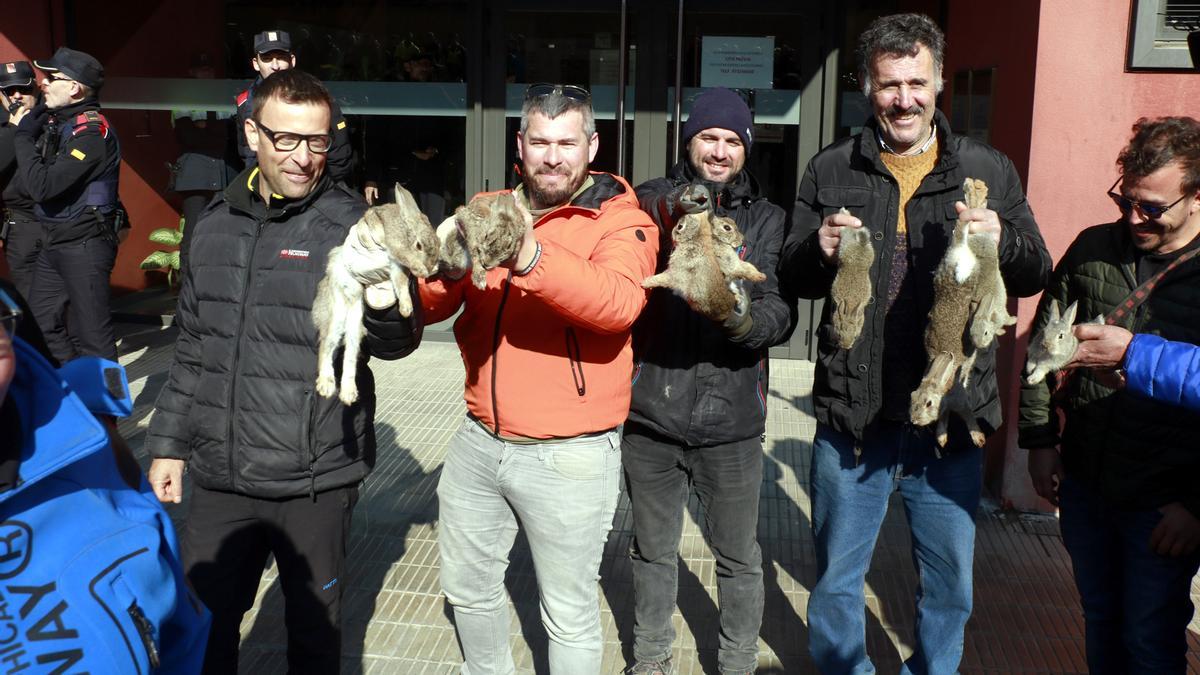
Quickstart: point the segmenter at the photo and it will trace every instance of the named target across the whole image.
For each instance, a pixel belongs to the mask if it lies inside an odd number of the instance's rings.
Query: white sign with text
[[[724,87],[746,89],[770,89],[773,85],[774,37],[712,36],[703,36],[701,54],[701,87]]]

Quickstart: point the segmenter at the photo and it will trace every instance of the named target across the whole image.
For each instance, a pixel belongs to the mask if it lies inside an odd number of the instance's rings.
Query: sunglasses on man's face
[[[27,86],[13,86],[0,89],[5,96],[12,97],[16,95],[30,96],[35,94],[36,89],[31,85]]]
[[[535,83],[528,86],[525,92],[525,101],[549,95],[556,93],[570,99],[582,102],[586,102],[590,101],[590,93],[587,89],[575,85],[571,85],[548,83]]]
[[[1131,199],[1119,193],[1114,191],[1117,186],[1121,181],[1123,177],[1117,180],[1109,190],[1107,194],[1118,207],[1122,214],[1127,215],[1135,208],[1145,217],[1149,219],[1158,219],[1189,196],[1186,192],[1178,199],[1168,205],[1150,204]]]

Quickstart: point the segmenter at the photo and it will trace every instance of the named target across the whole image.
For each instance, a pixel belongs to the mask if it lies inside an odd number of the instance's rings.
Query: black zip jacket
[[[747,171],[741,171],[729,185],[719,185],[699,180],[687,159],[681,160],[667,177],[650,180],[636,189],[641,207],[650,214],[660,228],[660,245],[657,271],[665,270],[672,248],[671,231],[681,215],[672,211],[669,195],[675,188],[702,181],[716,198],[716,214],[733,218],[744,237],[742,256],[768,277],[763,283],[748,284],[752,324],[748,332],[734,339],[717,323],[693,311],[684,300],[668,289],[652,289],[647,305],[634,328],[635,375],[629,419],[687,446],[709,446],[746,440],[764,433],[768,384],[768,348],[786,340],[794,326],[794,305],[781,297],[776,269],[785,234],[785,212],[761,195],[757,183]]]
[[[872,117],[860,134],[836,142],[811,159],[802,179],[781,266],[783,276],[801,298],[827,298],[837,268],[824,264],[816,236],[822,220],[844,206],[872,231],[876,256],[870,273],[873,292],[860,337],[848,351],[835,347],[830,322],[832,303],[826,301],[818,332],[818,357],[813,394],[817,421],[861,440],[867,428],[881,421],[884,404],[884,347],[886,295],[896,232],[899,186],[880,158],[876,122]],[[955,202],[963,200],[963,183],[966,176],[984,180],[988,187],[988,207],[998,213],[1002,228],[999,250],[1001,272],[1010,296],[1025,297],[1039,293],[1048,281],[1052,263],[1012,162],[1000,152],[972,139],[954,135],[941,111],[935,111],[940,158],[907,204],[908,262],[914,307],[902,308],[920,324],[910,334],[911,344],[890,346],[888,354],[909,354],[920,363],[918,368],[905,368],[905,382],[898,383],[899,390],[911,392],[919,383],[927,359],[922,338],[933,298],[932,276],[944,254],[957,218]],[[978,354],[970,378],[968,396],[979,423],[994,431],[1001,421],[993,347]],[[952,425],[952,444],[961,447],[965,438],[959,425]]]
[[[145,446],[152,457],[186,459],[192,476],[205,488],[265,498],[280,498],[311,494],[357,483],[369,474],[375,459],[375,390],[366,355],[387,360],[403,357],[418,347],[423,323],[418,301],[413,316],[403,320],[395,308],[365,311],[366,336],[357,375],[359,400],[351,407],[315,394],[318,336],[311,317],[311,307],[331,249],[342,244],[349,228],[367,208],[361,197],[326,177],[309,197],[269,208],[252,189],[258,168],[246,170],[209,205],[192,230],[189,263],[183,279],[176,316],[180,332],[168,380],[159,395]],[[334,360],[340,375],[340,349]]]

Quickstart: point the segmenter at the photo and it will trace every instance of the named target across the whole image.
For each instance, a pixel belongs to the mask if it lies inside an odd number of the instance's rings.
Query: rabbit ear
[[[1051,299],[1050,304],[1050,310],[1049,321],[1058,321],[1060,318],[1060,313],[1059,306],[1056,300]]]
[[[1076,314],[1078,307],[1078,300],[1070,304],[1065,311],[1062,317],[1063,321],[1068,324],[1073,324],[1075,320]]]
[[[939,389],[943,390],[948,389],[949,385],[953,378],[956,369],[953,358],[948,353],[939,353],[930,364],[929,373],[930,377],[939,385]]]

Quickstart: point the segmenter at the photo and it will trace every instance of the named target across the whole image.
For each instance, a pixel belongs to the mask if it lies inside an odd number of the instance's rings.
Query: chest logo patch
[[[281,249],[279,258],[284,259],[308,259],[310,256],[310,252],[306,250],[292,249]]]

